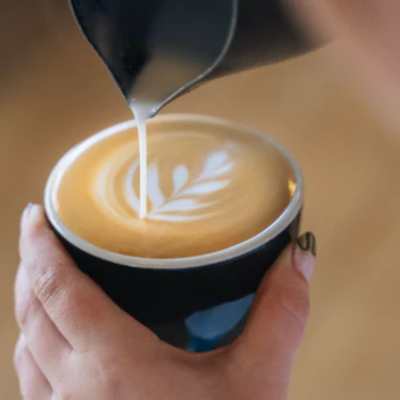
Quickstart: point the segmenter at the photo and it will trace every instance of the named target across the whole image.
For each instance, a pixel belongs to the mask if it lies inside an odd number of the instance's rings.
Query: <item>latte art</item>
[[[229,191],[229,186],[233,184],[235,163],[232,152],[234,144],[230,143],[223,148],[200,158],[199,163],[204,165],[197,176],[193,176],[193,172],[184,164],[177,165],[171,170],[164,171],[162,167],[164,159],[161,157],[148,165],[147,192],[149,204],[146,219],[176,223],[185,223],[197,220],[214,217],[228,212],[229,208],[222,207],[221,203],[226,202],[228,196],[224,196],[224,190]],[[132,145],[127,145],[110,156],[109,162],[100,168],[93,191],[93,197],[98,200],[98,204],[104,207],[104,212],[114,216],[123,222],[129,224],[138,224],[137,218],[140,214],[140,195],[135,189],[134,182],[138,180],[139,170],[139,160],[132,156]],[[169,180],[171,184],[170,190],[163,192],[161,179]],[[135,213],[133,217],[125,211],[127,205]],[[218,195],[216,199],[208,200],[212,195]],[[167,140],[181,139],[185,141],[185,138],[171,138]],[[229,199],[230,203],[236,199]],[[119,180],[118,175],[123,175]],[[115,194],[121,193],[122,197]]]
[[[178,258],[210,253],[233,246],[253,237],[271,225],[282,213],[290,201],[296,187],[291,167],[285,157],[262,136],[233,129],[231,125],[210,123],[188,119],[164,122],[150,121],[148,125],[147,162],[147,218],[140,218],[141,204],[140,192],[141,184],[139,145],[135,128],[96,137],[80,145],[71,153],[68,166],[60,169],[52,196],[61,220],[72,232],[95,246],[117,253],[148,258]]]

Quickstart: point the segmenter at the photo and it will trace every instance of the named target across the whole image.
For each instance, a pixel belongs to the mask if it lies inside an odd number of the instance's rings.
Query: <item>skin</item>
[[[21,392],[25,400],[136,400],[200,400],[221,399],[286,400],[293,362],[304,332],[309,312],[309,280],[314,268],[314,255],[304,245],[304,236],[300,244],[292,243],[284,251],[270,272],[265,276],[253,305],[245,331],[239,339],[230,346],[210,353],[196,354],[177,349],[161,341],[151,332],[117,307],[89,278],[78,270],[50,229],[40,206],[32,206],[24,213],[21,224],[20,252],[21,260],[15,287],[16,316],[21,332],[15,353],[15,367],[20,380]]]

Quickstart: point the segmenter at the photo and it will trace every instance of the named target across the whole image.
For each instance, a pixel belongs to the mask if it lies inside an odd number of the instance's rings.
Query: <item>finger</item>
[[[39,400],[50,400],[52,395],[52,390],[50,385],[46,378],[36,363],[27,346],[23,335],[21,335],[16,346],[14,357],[14,365],[19,379],[20,389],[22,395],[24,399]]]
[[[28,346],[36,361],[41,369],[49,380],[54,380],[60,369],[64,364],[63,360],[66,360],[72,351],[72,347],[54,324],[45,311],[32,289],[25,270],[20,267],[18,271],[15,287],[15,306],[16,318]]]
[[[86,275],[78,269],[48,225],[42,207],[33,204],[25,210],[21,224],[20,250],[23,267],[26,271],[36,296],[42,304],[45,310],[63,335],[75,350],[83,350],[101,340],[111,337],[121,330],[121,324],[129,324],[130,329],[135,329],[135,335],[144,338],[149,336],[153,337],[147,329],[132,319],[113,303],[105,293]]]
[[[309,292],[308,281],[311,277],[314,268],[315,252],[315,236],[308,232],[296,242],[289,245],[280,256],[270,273],[266,275],[260,287],[255,300],[243,335],[237,342],[235,350],[240,355],[242,363],[255,367],[264,372],[263,364],[279,379],[283,377],[289,378],[295,354],[303,336],[309,313]]]

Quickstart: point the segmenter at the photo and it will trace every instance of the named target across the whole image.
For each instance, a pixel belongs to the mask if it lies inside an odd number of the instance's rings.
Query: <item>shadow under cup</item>
[[[261,233],[243,243],[218,252],[194,257],[171,259],[146,259],[113,253],[97,247],[78,237],[64,225],[57,214],[52,193],[52,189],[61,171],[67,168],[73,154],[90,141],[97,141],[135,126],[135,121],[129,121],[103,131],[74,148],[63,157],[54,169],[47,183],[45,195],[45,207],[50,224],[80,269],[93,279],[110,297],[117,305],[153,331],[163,340],[177,347],[198,352],[207,351],[227,345],[237,338],[243,330],[255,293],[263,277],[287,244],[298,236],[304,190],[302,177],[298,166],[285,149],[264,134],[245,127],[241,128],[250,134],[263,135],[266,141],[284,156],[292,167],[296,183],[296,190],[288,206],[278,219]],[[237,129],[238,125],[215,118],[196,116],[210,122],[228,124]],[[188,118],[188,116],[169,115],[156,118],[158,122],[175,118]]]

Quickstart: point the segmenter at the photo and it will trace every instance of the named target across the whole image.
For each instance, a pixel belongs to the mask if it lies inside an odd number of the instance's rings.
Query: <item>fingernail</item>
[[[25,224],[29,217],[30,212],[33,206],[33,203],[29,203],[25,208],[23,212],[21,217],[21,221],[20,226],[21,230],[23,230]]]
[[[293,258],[293,263],[302,275],[308,280],[310,280],[314,270],[315,265],[316,247],[316,238],[310,231],[300,237],[296,242],[294,247]]]
[[[30,229],[44,225],[47,222],[44,218],[43,210],[42,207],[36,204],[30,203],[26,208],[23,214],[22,219],[21,225],[21,230],[24,231],[29,228]]]
[[[297,242],[298,247],[304,252],[311,252],[311,253],[315,258],[316,254],[316,239],[313,233],[309,232],[307,232],[298,239]]]

